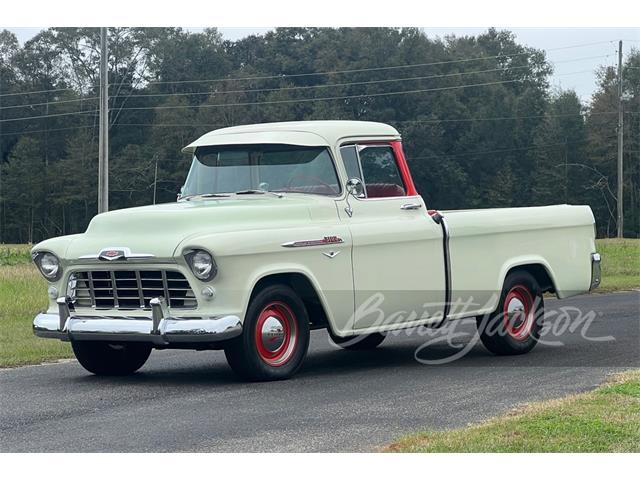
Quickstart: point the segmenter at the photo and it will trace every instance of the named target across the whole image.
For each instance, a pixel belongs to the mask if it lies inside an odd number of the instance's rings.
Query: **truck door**
[[[374,327],[380,324],[397,324],[426,318],[441,319],[445,299],[444,258],[441,228],[428,215],[422,198],[418,195],[407,195],[407,187],[399,166],[396,149],[389,143],[362,143],[342,146],[340,151],[349,178],[359,178],[365,188],[359,199],[349,195],[339,202],[339,214],[351,231],[353,244],[352,257],[355,302],[354,329],[358,330]]]

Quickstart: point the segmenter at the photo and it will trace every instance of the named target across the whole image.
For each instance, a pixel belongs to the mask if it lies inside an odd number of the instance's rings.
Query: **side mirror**
[[[362,198],[365,196],[364,191],[364,186],[361,180],[357,178],[350,178],[346,183],[346,187],[347,193],[357,198]]]

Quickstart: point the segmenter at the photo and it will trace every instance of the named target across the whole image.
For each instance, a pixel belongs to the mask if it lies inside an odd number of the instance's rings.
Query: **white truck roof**
[[[351,137],[359,137],[387,139],[400,139],[400,135],[396,129],[384,123],[360,121],[326,120],[318,121],[283,122],[256,124],[228,127],[211,131],[205,134],[184,148],[182,152],[193,152],[196,147],[218,145],[259,144],[271,143],[276,144],[286,144],[306,146],[333,146],[343,139]]]

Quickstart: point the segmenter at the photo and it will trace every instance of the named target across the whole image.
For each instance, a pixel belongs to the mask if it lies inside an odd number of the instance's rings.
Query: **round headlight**
[[[188,253],[186,256],[187,261],[192,271],[197,278],[204,281],[208,281],[214,278],[217,273],[217,267],[211,254],[203,250],[195,250]]]
[[[36,254],[35,261],[40,271],[45,278],[51,281],[56,281],[59,277],[61,272],[59,259],[53,254],[49,252],[42,252],[44,253]]]

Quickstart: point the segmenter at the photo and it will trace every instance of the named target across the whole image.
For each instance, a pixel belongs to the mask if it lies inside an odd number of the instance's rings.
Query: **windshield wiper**
[[[235,192],[236,195],[257,194],[270,194],[280,198],[284,197],[284,194],[282,193],[267,190],[257,189],[246,189],[248,190],[243,190]]]
[[[228,194],[210,193],[207,193],[203,194],[197,194],[187,195],[182,197],[181,196],[179,200],[185,200],[187,201],[197,197],[198,198],[227,198],[231,195]]]

